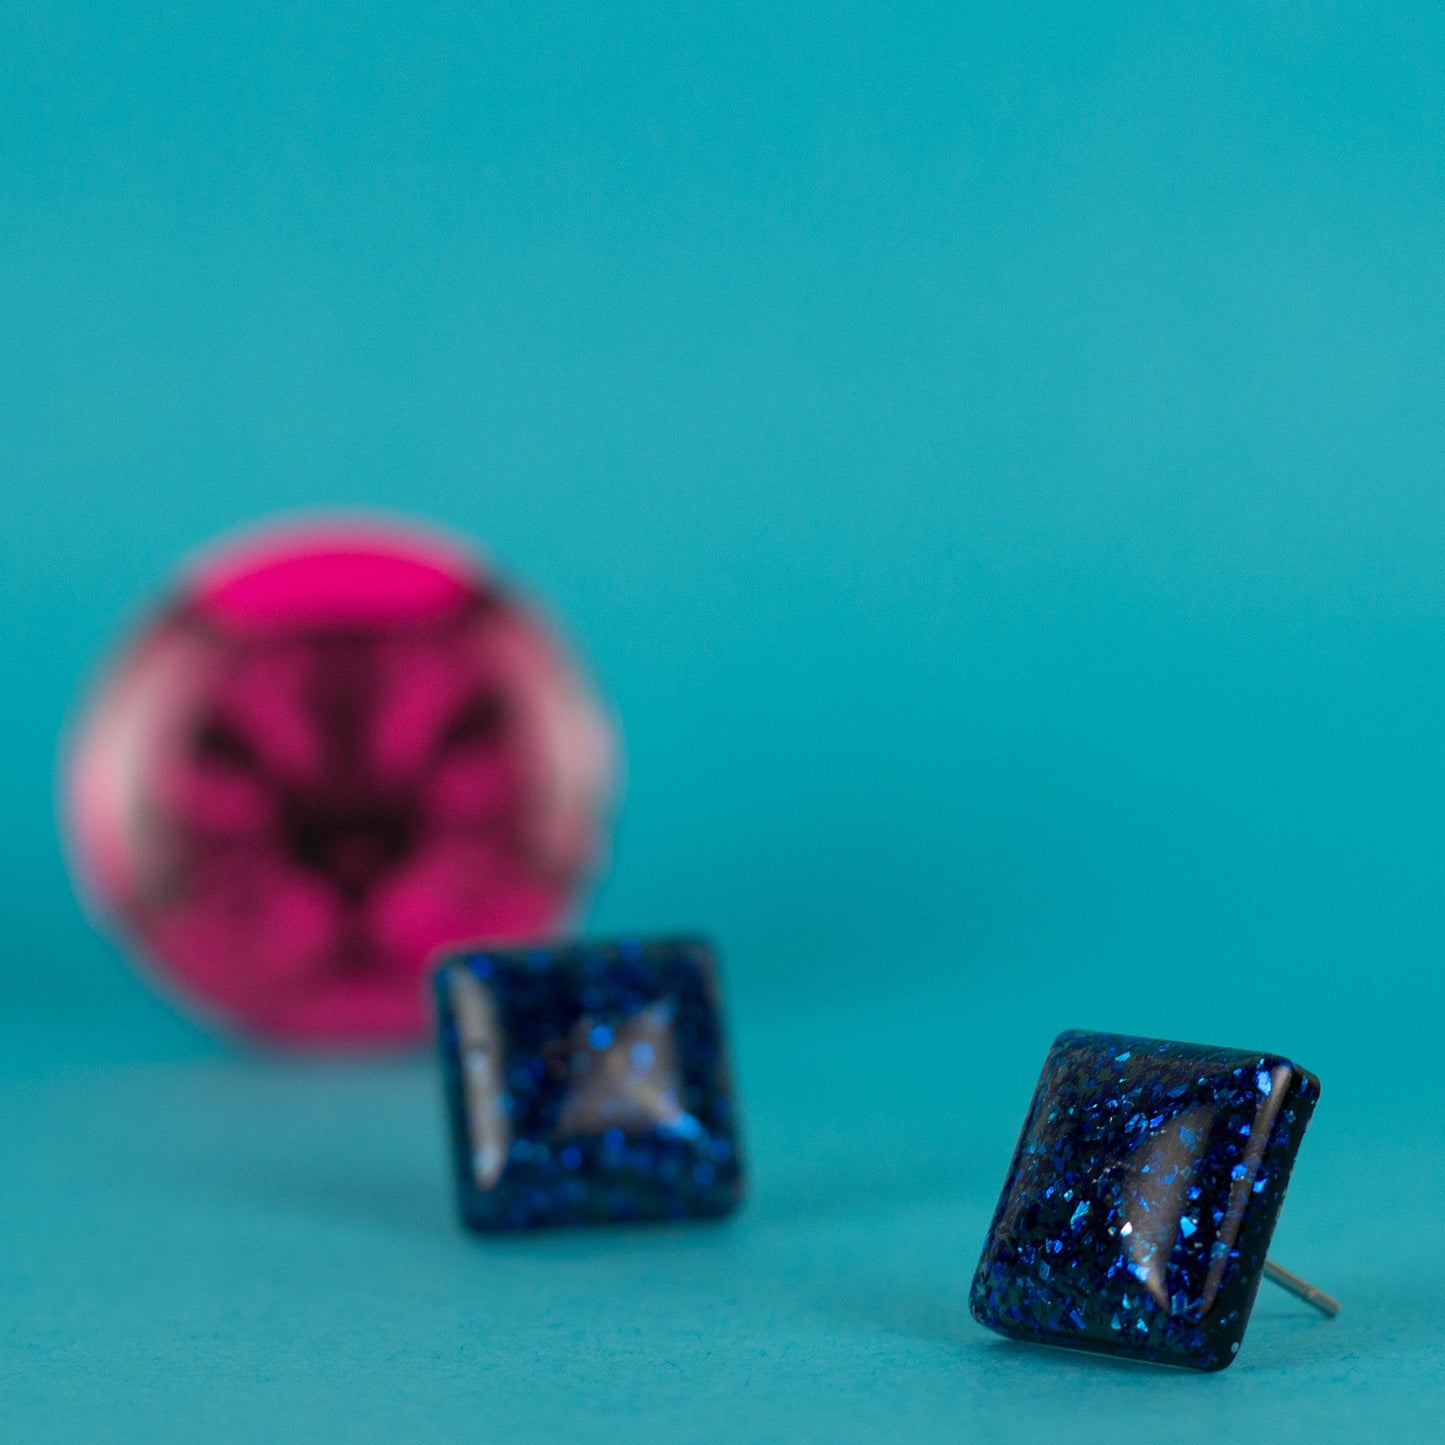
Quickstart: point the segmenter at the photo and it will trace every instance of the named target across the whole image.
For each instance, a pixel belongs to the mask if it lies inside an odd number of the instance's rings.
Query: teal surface
[[[1445,19],[1434,6],[1230,6],[1165,16],[1141,6],[338,6],[41,3],[0,12],[0,1438],[30,1441],[297,1439],[1044,1439],[1438,1440],[1445,1432],[1440,1021],[1445,1000],[1445,271]],[[186,550],[260,515],[341,504],[418,513],[472,535],[567,622],[624,725],[630,775],[613,858],[587,926],[711,930],[728,964],[755,1188],[748,1210],[723,1228],[577,1234],[491,1245],[451,1223],[436,1085],[427,1059],[311,1061],[253,1055],[205,1038],[149,997],[76,910],[51,820],[55,747],[84,678]],[[1047,1041],[1070,1025],[1290,1052],[1324,1080],[1275,1253],[1346,1301],[1333,1323],[1278,1294],[1263,1298],[1236,1366],[1204,1379],[1006,1345],[968,1321],[965,1289]]]

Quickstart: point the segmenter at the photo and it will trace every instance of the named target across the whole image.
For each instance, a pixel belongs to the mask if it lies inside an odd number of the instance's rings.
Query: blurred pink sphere
[[[74,861],[85,889],[173,990],[205,1015],[258,1038],[304,1044],[404,1044],[424,1037],[429,1023],[423,983],[431,951],[456,939],[517,940],[557,931],[599,858],[613,767],[612,734],[556,639],[458,544],[396,527],[340,521],[254,534],[208,555],[183,577],[179,593],[126,646],[91,698],[69,757],[66,801]]]

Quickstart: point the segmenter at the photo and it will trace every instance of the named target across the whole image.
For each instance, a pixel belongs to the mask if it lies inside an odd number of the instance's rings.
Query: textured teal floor
[[[1342,1295],[1347,1308],[1331,1323],[1266,1285],[1239,1361],[1222,1375],[1201,1377],[1007,1344],[974,1326],[966,1311],[966,1287],[1049,1029],[1000,1003],[997,990],[931,987],[927,992],[745,1010],[739,1026],[755,1190],[747,1210],[722,1226],[575,1232],[488,1243],[461,1234],[451,1217],[435,1077],[429,1061],[315,1064],[219,1053],[154,1020],[155,1058],[74,1031],[47,1039],[31,1025],[4,1082],[0,1366],[6,1440],[594,1439],[611,1441],[931,1439],[1116,1441],[1139,1429],[1157,1438],[1319,1440],[1434,1439],[1445,1425],[1445,1271],[1438,1214],[1445,1169],[1430,1123],[1372,1112],[1409,1077],[1330,1085],[1300,1160],[1274,1253]],[[1090,1004],[1068,994],[1055,1000],[1072,1020]]]

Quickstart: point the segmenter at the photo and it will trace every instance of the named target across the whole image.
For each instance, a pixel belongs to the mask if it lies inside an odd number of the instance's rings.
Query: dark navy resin
[[[463,950],[444,958],[434,981],[462,1221],[477,1230],[717,1216],[733,1209],[742,1196],[743,1174],[714,955],[706,943],[688,938]]]
[[[1317,1078],[1278,1056],[1097,1033],[1066,1032],[1053,1043],[1027,1116],[971,1291],[971,1309],[978,1322],[1010,1337],[1203,1370],[1219,1370],[1232,1362],[1244,1334],[1294,1159],[1320,1092]]]

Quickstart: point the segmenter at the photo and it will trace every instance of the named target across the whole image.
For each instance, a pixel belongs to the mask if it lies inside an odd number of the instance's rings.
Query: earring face
[[[1319,1081],[1282,1057],[1106,1034],[1067,1031],[1050,1048],[970,1292],[972,1314],[981,1324],[1013,1338],[1204,1370],[1219,1370],[1231,1363],[1243,1337],[1299,1143],[1319,1096]]]
[[[485,1231],[539,1226],[722,1215],[741,1199],[743,1180],[715,961],[710,947],[696,940],[622,941],[614,943],[465,951],[446,958],[435,980],[461,1215],[466,1226]]]

